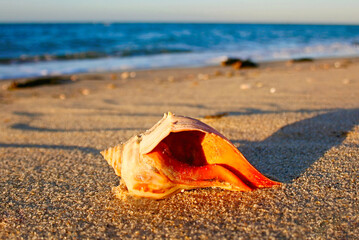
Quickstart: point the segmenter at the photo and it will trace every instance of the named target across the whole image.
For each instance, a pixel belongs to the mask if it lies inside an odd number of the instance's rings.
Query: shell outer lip
[[[168,114],[164,114],[163,118],[150,129],[146,131],[143,135],[141,144],[140,149],[141,154],[146,154],[150,152],[166,137],[171,133],[187,131],[200,131],[206,133],[212,133],[220,137],[232,145],[232,143],[223,135],[213,128],[196,119],[188,117],[181,116],[177,116],[169,112]]]

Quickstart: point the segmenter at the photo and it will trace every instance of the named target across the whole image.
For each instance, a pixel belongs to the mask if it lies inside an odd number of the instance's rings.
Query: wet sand
[[[72,81],[60,85],[36,87],[10,91],[5,89],[11,81],[1,81],[0,100],[0,234],[2,239],[43,239],[86,238],[97,239],[116,238],[120,239],[133,238],[213,239],[222,238],[233,239],[248,238],[265,239],[270,238],[291,239],[353,239],[359,235],[358,177],[359,157],[359,59],[327,59],[303,63],[265,63],[258,69],[233,70],[229,67],[216,67],[136,71],[136,76],[119,73],[83,74],[70,77]],[[215,189],[199,189],[177,194],[167,199],[159,201],[131,198],[125,200],[117,199],[111,189],[119,184],[119,179],[99,152],[151,127],[168,111],[201,119],[228,137],[255,167],[269,177],[283,182],[282,186],[242,193]],[[217,118],[203,118],[215,114],[224,115]]]

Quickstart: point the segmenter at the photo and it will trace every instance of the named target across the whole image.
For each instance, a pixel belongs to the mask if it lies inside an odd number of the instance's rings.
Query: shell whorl
[[[107,149],[101,152],[101,154],[105,159],[108,163],[108,164],[114,168],[115,172],[118,176],[121,176],[121,160],[123,149],[123,145],[117,145],[117,146],[110,148]]]

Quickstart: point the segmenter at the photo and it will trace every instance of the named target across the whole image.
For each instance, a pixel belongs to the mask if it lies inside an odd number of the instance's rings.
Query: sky
[[[242,22],[265,23],[312,23],[359,24],[359,0],[0,0],[0,22],[120,22]]]

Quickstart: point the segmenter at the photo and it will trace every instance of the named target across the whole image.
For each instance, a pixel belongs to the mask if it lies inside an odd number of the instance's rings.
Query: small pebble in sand
[[[118,76],[116,75],[118,74],[111,74],[110,76],[111,80],[116,80]]]
[[[71,81],[76,81],[80,78],[76,75],[72,75],[70,78]]]
[[[231,78],[229,77],[233,77],[233,72],[229,71],[230,72],[226,72],[226,77]]]
[[[59,97],[59,99],[64,100],[66,99],[66,95],[64,94],[60,94]]]
[[[307,79],[306,77],[306,82],[311,83],[315,80],[314,79],[309,77]]]
[[[338,61],[334,63],[334,67],[337,68],[341,68],[342,66],[341,62]]]
[[[121,78],[124,79],[128,79],[130,75],[128,72],[124,72],[122,73],[121,74]]]
[[[224,74],[220,71],[218,70],[217,70],[214,72],[214,76],[220,76]]]
[[[170,82],[174,82],[175,79],[174,76],[169,76],[167,80]]]
[[[252,73],[251,71],[248,75],[250,76],[248,77],[255,78],[261,75],[260,74],[258,71],[254,71]]]
[[[116,87],[116,85],[114,84],[108,84],[107,87],[109,89],[115,89]]]
[[[326,69],[326,70],[330,68],[330,65],[326,63],[327,64],[322,64],[321,68],[322,66],[322,69]]]
[[[83,95],[89,95],[90,94],[90,90],[88,89],[82,89],[81,92]]]
[[[193,81],[192,84],[192,86],[198,86],[199,85],[198,81]]]
[[[200,73],[201,74],[198,74],[197,78],[200,80],[208,80],[209,79],[209,75],[208,74],[204,74]]]
[[[259,88],[263,87],[263,83],[259,82],[257,82],[256,85],[257,88]]]
[[[349,84],[350,82],[350,80],[346,78],[344,79],[343,79],[342,83],[345,84]]]
[[[192,74],[188,74],[186,77],[186,79],[189,79],[190,80],[195,78],[196,77]]]
[[[251,88],[251,85],[249,84],[241,84],[240,87],[241,90],[246,90]]]
[[[129,78],[135,78],[136,76],[136,72],[130,72],[129,76],[131,77]]]
[[[276,88],[270,88],[270,93],[272,93],[272,94],[276,92]]]

